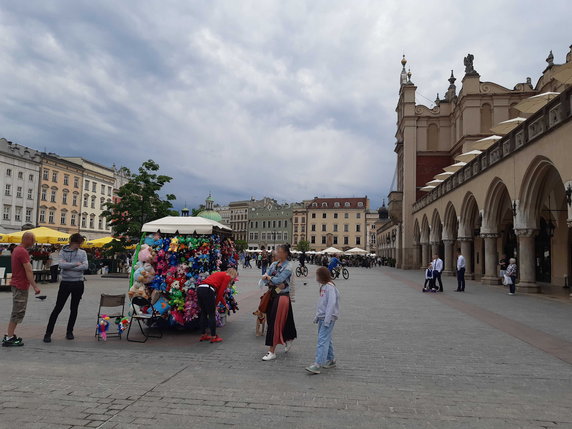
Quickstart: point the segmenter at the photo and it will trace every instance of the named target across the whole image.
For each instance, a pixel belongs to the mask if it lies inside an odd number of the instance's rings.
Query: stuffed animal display
[[[129,297],[140,296],[147,298],[159,292],[166,311],[160,313],[170,325],[190,327],[197,322],[200,313],[195,288],[207,277],[214,272],[237,267],[238,256],[232,240],[224,239],[217,235],[163,235],[156,233],[146,237],[140,247],[133,273],[133,284],[129,291]],[[220,314],[229,315],[239,310],[235,297],[237,291],[234,285],[225,290],[226,305],[220,304],[216,311]],[[221,321],[226,317],[219,317]]]
[[[109,328],[109,323],[110,317],[106,315],[101,315],[97,325],[97,330],[98,338],[102,338],[105,342],[107,338],[107,332]]]

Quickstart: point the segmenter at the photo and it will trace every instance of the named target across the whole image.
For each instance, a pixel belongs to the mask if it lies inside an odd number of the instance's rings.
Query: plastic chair
[[[145,343],[150,338],[162,338],[163,334],[162,330],[158,324],[156,326],[159,331],[159,335],[151,335],[143,329],[142,322],[146,324],[149,329],[161,319],[161,315],[157,311],[152,304],[150,300],[140,296],[134,296],[131,301],[132,313],[127,333],[127,340],[134,342]],[[141,332],[145,338],[144,340],[134,340],[129,337],[131,328],[134,320],[138,323]],[[141,311],[141,307],[148,307],[151,313],[145,313]]]
[[[99,323],[99,320],[103,314],[107,316],[111,319],[122,318],[124,317],[125,295],[119,295],[101,294],[100,301],[97,318],[97,323]],[[102,307],[107,308],[116,308],[121,307],[121,312],[102,313]],[[108,333],[107,336],[119,337],[121,340],[121,334],[119,331],[114,333]],[[95,335],[99,341],[98,333],[96,327]]]

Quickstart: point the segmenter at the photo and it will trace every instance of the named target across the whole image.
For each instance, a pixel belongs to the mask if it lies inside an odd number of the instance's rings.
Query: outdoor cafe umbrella
[[[550,101],[561,94],[557,92],[546,92],[525,99],[520,102],[513,107],[518,110],[525,113],[534,113],[546,105]]]
[[[21,243],[22,237],[26,232],[30,232],[34,234],[36,243],[45,244],[68,244],[70,234],[45,227],[39,227],[24,231],[20,231],[8,234],[2,235],[2,241],[6,243]]]
[[[117,239],[113,238],[115,237],[108,236],[110,237],[105,237],[97,239],[87,241],[83,243],[83,247],[90,248],[99,248]]]
[[[490,129],[495,133],[498,134],[507,134],[515,128],[527,119],[522,117],[518,117],[516,118],[510,119],[499,123]]]
[[[451,165],[444,168],[445,171],[448,172],[456,172],[462,168],[468,163],[464,162],[458,162],[456,163]]]
[[[444,182],[444,180],[439,179],[435,179],[426,183],[426,186],[437,186]]]
[[[329,247],[321,252],[321,253],[326,254],[340,254],[344,252],[334,247]]]
[[[432,190],[435,189],[436,186],[425,186],[419,189],[421,190],[419,191],[428,192]]]
[[[365,250],[358,247],[353,247],[355,248],[350,249],[345,252],[346,255],[361,255],[366,254],[369,252]]]
[[[495,143],[503,137],[497,135],[493,135],[476,141],[472,143],[471,142],[471,146],[472,150],[479,150],[483,151],[488,149]],[[501,122],[498,126],[499,126],[504,123]],[[494,131],[500,133],[502,133],[498,131]],[[504,121],[507,122],[509,121]]]
[[[459,162],[468,162],[472,160],[478,156],[483,152],[479,150],[471,150],[471,151],[460,154],[455,157],[455,160]]]
[[[443,180],[443,181],[447,179],[454,174],[454,172],[446,171],[445,171],[434,176],[434,179],[439,180]]]

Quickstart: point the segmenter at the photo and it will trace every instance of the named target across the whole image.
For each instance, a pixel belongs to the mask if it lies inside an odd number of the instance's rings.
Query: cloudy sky
[[[178,195],[177,207],[198,205],[210,190],[218,202],[266,195],[290,202],[316,196],[370,196],[375,207],[387,193],[394,174],[395,160],[393,150],[401,54],[406,53],[418,91],[418,103],[428,104],[445,91],[451,68],[462,79],[464,56],[471,51],[482,80],[491,80],[510,87],[530,76],[536,83],[550,48],[561,63],[572,41],[569,24],[572,8],[570,0],[552,0],[546,11],[538,1],[441,1],[235,0],[219,1],[167,0],[79,1],[3,1],[0,10],[0,136],[21,144],[64,155],[81,156],[109,165],[114,164],[135,168],[149,157],[159,162],[164,173],[175,177],[168,190]]]

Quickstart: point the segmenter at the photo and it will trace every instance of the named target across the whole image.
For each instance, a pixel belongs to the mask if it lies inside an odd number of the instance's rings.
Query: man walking
[[[266,274],[266,273],[268,266],[268,262],[269,256],[267,251],[266,250],[265,246],[261,246],[261,251],[262,249],[261,256],[261,261],[260,259],[261,265],[262,275]]]
[[[49,321],[44,338],[44,342],[49,343],[58,317],[64,306],[69,296],[71,295],[70,312],[67,328],[66,338],[70,341],[74,339],[73,331],[78,311],[79,304],[84,291],[84,271],[88,269],[88,263],[86,251],[79,249],[85,238],[79,233],[75,233],[70,236],[70,244],[64,247],[60,254],[61,281],[55,306],[50,316]]]
[[[438,291],[443,293],[443,288],[441,276],[443,269],[444,266],[443,261],[439,256],[440,255],[436,254],[432,257],[434,257],[432,264],[433,264],[433,281],[434,287],[437,287],[437,282],[439,283],[439,287]]]
[[[13,298],[12,311],[7,333],[3,338],[2,345],[6,347],[13,346],[24,346],[22,338],[15,336],[15,330],[18,324],[22,322],[25,315],[28,299],[28,290],[31,285],[37,295],[41,292],[35,282],[33,271],[28,250],[35,242],[35,237],[33,233],[29,232],[25,232],[22,237],[21,245],[16,247],[12,252],[11,257],[12,277],[10,282]]]
[[[458,255],[457,260],[457,277],[458,287],[456,291],[459,292],[464,292],[465,290],[465,272],[466,262],[464,257],[461,252],[461,251],[460,247],[457,251]]]

